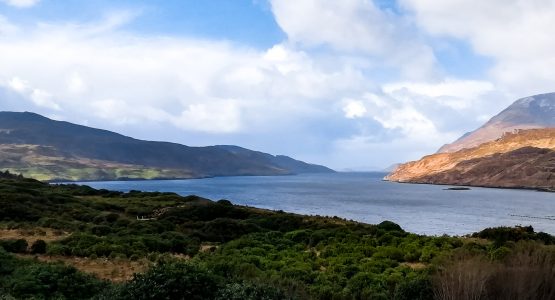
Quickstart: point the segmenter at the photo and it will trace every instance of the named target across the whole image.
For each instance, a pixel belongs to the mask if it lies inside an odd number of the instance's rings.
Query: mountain
[[[466,134],[453,143],[444,146],[435,154],[426,156],[419,160],[402,164],[383,179],[387,180],[401,182],[480,186],[522,188],[535,188],[549,190],[555,190],[555,93],[548,93],[520,99],[515,102],[475,131]]]
[[[482,186],[493,187],[555,189],[555,128],[521,130],[513,133],[507,133],[499,139],[471,148],[466,148],[455,152],[441,153],[426,156],[419,160],[400,165],[396,170],[385,177],[386,180],[402,182],[440,184]]]
[[[136,139],[112,132],[50,119],[34,113],[0,112],[0,168],[9,170],[43,180],[95,180],[153,178],[195,178],[211,176],[268,175],[285,175],[301,173],[334,172],[323,166],[308,164],[285,156],[275,156],[234,146],[191,147],[175,143],[146,141]]]
[[[536,188],[548,190],[553,190],[555,187],[555,150],[542,148],[530,147],[524,147],[504,153],[497,153],[493,155],[464,161],[458,164],[453,168],[449,170],[435,174],[427,175],[420,178],[418,182],[434,184],[443,184],[456,183],[457,185],[478,186],[488,186],[512,188]]]
[[[453,143],[445,145],[439,149],[438,153],[453,152],[466,148],[471,148],[490,141],[500,138],[506,132],[511,132],[518,129],[531,129],[538,128],[555,127],[555,93],[547,93],[524,98],[518,100],[486,123],[475,131],[467,133]]]
[[[310,164],[302,161],[296,160],[290,157],[282,155],[278,155],[274,156],[263,152],[254,151],[237,146],[231,145],[218,145],[217,147],[223,149],[230,152],[239,157],[247,159],[253,159],[259,161],[268,161],[273,163],[291,172],[296,174],[307,173],[329,173],[330,169],[326,167],[320,165]]]

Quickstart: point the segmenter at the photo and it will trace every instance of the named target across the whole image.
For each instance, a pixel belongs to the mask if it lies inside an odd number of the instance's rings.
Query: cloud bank
[[[56,118],[118,131],[144,139],[167,140],[193,145],[232,143],[268,152],[286,154],[341,169],[378,169],[400,161],[416,159],[474,128],[519,96],[548,91],[555,77],[555,47],[551,23],[555,18],[555,7],[546,1],[487,1],[459,1],[401,0],[394,8],[383,8],[368,0],[325,1],[307,0],[270,1],[272,14],[288,38],[268,48],[258,48],[232,42],[173,35],[146,35],[127,30],[140,15],[131,11],[113,12],[94,22],[40,22],[25,26],[0,15],[0,95],[5,109],[36,111]],[[445,71],[444,65],[451,62],[439,59],[437,45],[453,40],[467,42],[476,54],[493,58],[493,67],[477,78],[460,78]],[[38,1],[9,1],[11,5],[31,6]]]

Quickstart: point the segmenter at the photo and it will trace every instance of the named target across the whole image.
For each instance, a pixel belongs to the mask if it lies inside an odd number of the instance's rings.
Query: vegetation
[[[554,237],[544,233],[535,233],[532,227],[491,228],[464,238],[444,236],[434,237],[410,234],[391,221],[372,226],[337,218],[312,217],[232,205],[227,199],[215,202],[195,196],[182,197],[172,193],[116,192],[75,185],[50,185],[6,173],[0,173],[0,230],[47,231],[60,233],[54,237],[43,235],[33,239],[24,235],[6,238],[0,235],[0,299],[154,299],[471,299],[554,299],[555,265]],[[122,283],[100,280],[81,266],[70,266],[67,262],[101,258],[114,262],[148,261],[151,268]],[[43,262],[50,257],[68,258],[66,264]]]
[[[235,146],[226,145],[202,147],[191,147],[174,143],[145,141],[124,136],[116,133],[65,122],[55,121],[34,113],[26,112],[0,112],[0,143],[0,169],[23,174],[25,176],[45,181],[74,181],[197,178],[213,176],[262,175],[278,175],[307,173],[329,173],[334,171],[326,167],[307,163],[284,156],[276,156]]]

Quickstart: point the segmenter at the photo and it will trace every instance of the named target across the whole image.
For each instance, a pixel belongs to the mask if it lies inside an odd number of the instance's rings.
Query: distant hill
[[[218,145],[214,147],[217,147],[223,149],[230,152],[239,157],[246,159],[254,160],[259,161],[267,161],[277,165],[295,174],[308,173],[326,173],[333,172],[332,170],[324,166],[319,165],[311,164],[282,155],[276,155],[276,156],[262,152],[249,150],[238,146],[228,145]]]
[[[504,133],[513,131],[519,129],[527,129],[555,127],[555,93],[547,93],[524,98],[518,100],[501,112],[475,131],[467,133],[453,143],[445,145],[439,149],[438,153],[453,152],[466,148],[471,148],[496,139],[501,137]]]
[[[175,143],[146,141],[136,139],[112,132],[50,119],[34,113],[0,112],[0,168],[43,180],[89,180],[195,178],[213,176],[270,175],[285,175],[303,173],[335,172],[330,169],[322,166],[310,164],[284,156],[276,156],[235,146],[223,146],[191,147]]]

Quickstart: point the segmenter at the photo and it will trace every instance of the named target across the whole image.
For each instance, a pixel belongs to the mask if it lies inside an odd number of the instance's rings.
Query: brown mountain
[[[438,153],[453,152],[466,148],[471,148],[486,142],[492,141],[499,138],[505,133],[520,129],[526,129],[555,127],[555,93],[547,93],[520,99],[515,102],[475,131],[467,133],[453,143],[445,145],[439,149]]]
[[[466,148],[455,152],[439,153],[424,157],[420,160],[403,164],[385,178],[387,180],[401,182],[480,186],[497,187],[528,188],[555,189],[555,128],[520,130],[513,133],[506,133],[499,139],[471,148]]]
[[[550,149],[530,147],[524,147],[505,153],[497,153],[489,156],[463,161],[451,169],[439,173],[427,175],[419,178],[418,181],[423,183],[438,184],[452,184],[474,186],[490,186],[512,188],[530,188],[555,189],[555,151]]]

